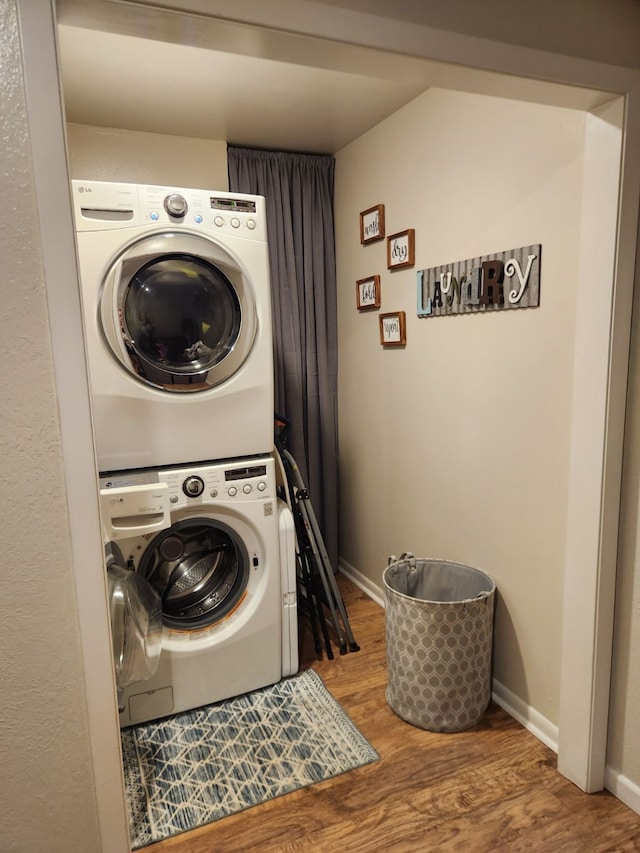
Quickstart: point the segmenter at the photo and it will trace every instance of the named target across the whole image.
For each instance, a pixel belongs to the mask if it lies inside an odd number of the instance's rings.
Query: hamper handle
[[[413,566],[415,563],[415,558],[413,552],[403,552],[399,559],[394,555],[389,556],[388,559],[387,565],[391,565],[392,563],[401,561],[405,560],[411,562]]]
[[[388,567],[395,563],[404,562],[409,562],[409,570],[413,575],[417,570],[416,559],[412,552],[403,552],[399,559],[394,555],[389,556],[387,564]]]

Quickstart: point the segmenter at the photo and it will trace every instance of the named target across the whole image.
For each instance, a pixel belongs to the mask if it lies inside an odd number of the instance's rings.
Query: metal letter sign
[[[488,311],[539,306],[540,290],[541,243],[530,246],[417,271],[417,317],[427,317],[457,314],[481,313]]]

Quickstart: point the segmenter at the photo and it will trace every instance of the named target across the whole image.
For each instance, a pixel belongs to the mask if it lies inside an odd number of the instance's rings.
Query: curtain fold
[[[266,201],[273,318],[276,410],[291,422],[289,446],[307,486],[332,566],[336,570],[338,555],[337,369],[337,322],[333,195],[335,160],[330,156],[286,153],[228,146],[229,191],[263,195]]]

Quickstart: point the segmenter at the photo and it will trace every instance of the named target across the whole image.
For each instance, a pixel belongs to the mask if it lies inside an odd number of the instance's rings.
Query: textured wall
[[[0,155],[3,201],[0,217],[0,254],[4,262],[1,280],[0,383],[2,390],[2,417],[0,421],[2,568],[0,579],[0,758],[4,776],[0,790],[0,847],[4,853],[88,853],[100,850],[84,697],[84,678],[77,620],[60,443],[58,411],[51,357],[47,304],[41,264],[40,239],[34,201],[16,2],[0,0],[0,113],[4,122]]]
[[[339,410],[341,489],[341,557],[378,585],[388,555],[410,550],[418,555],[470,563],[494,576],[498,589],[495,653],[495,679],[553,723],[557,725],[572,372],[577,259],[585,121],[580,112],[432,89],[337,154],[336,219],[339,304]],[[416,270],[541,242],[542,246],[541,307],[486,315],[416,318]],[[384,202],[387,234],[415,227],[416,261],[414,269],[387,272],[385,243],[359,247],[359,211]],[[382,279],[382,311],[405,310],[407,318],[407,348],[384,351],[378,340],[378,312],[357,313],[354,281],[378,273]]]

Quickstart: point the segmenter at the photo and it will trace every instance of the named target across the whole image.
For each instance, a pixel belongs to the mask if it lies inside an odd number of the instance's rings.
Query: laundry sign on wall
[[[456,314],[479,313],[489,311],[539,306],[540,290],[541,243],[515,249],[417,271],[417,317],[429,317]]]

